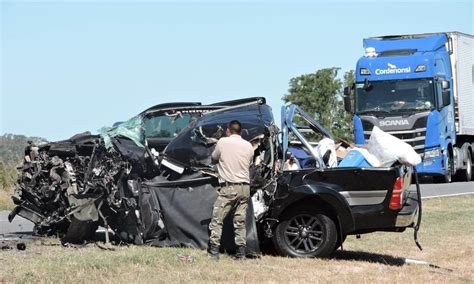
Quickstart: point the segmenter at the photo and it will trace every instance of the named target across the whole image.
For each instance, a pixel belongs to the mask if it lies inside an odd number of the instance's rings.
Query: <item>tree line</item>
[[[0,190],[10,189],[14,184],[17,178],[17,172],[16,167],[21,164],[24,154],[24,149],[28,141],[32,141],[38,144],[47,142],[47,140],[43,138],[37,137],[28,137],[24,135],[8,134],[4,134],[0,136]]]
[[[333,67],[318,70],[313,73],[300,75],[290,79],[288,93],[283,96],[283,101],[293,103],[299,105],[302,109],[313,117],[323,126],[332,133],[336,140],[344,140],[349,142],[353,142],[353,132],[351,120],[351,115],[344,110],[343,99],[343,88],[346,86],[352,86],[355,80],[353,69],[344,73],[342,80],[337,76],[341,68]]]

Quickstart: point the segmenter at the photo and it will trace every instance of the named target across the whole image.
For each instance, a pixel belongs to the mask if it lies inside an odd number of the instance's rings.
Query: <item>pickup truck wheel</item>
[[[327,257],[331,255],[336,248],[337,242],[337,229],[334,221],[322,212],[310,207],[303,207],[301,208],[295,208],[287,213],[277,227],[273,239],[274,244],[277,251],[280,255],[291,257]]]

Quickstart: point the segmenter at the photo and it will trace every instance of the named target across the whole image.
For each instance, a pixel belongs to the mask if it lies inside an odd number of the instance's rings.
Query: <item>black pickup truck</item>
[[[198,103],[168,104],[152,108],[142,113],[130,123],[126,122],[98,135],[83,134],[67,140],[34,147],[29,146],[17,192],[13,199],[17,206],[10,215],[10,220],[17,214],[35,222],[37,234],[59,234],[67,242],[81,242],[90,237],[99,225],[112,229],[118,241],[161,246],[178,245],[207,248],[208,227],[218,186],[215,169],[210,162],[210,155],[218,139],[224,135],[226,124],[235,118],[243,123],[243,138],[251,142],[255,150],[255,160],[252,166],[252,200],[247,216],[248,253],[259,253],[261,243],[272,243],[279,254],[294,257],[327,257],[343,243],[347,235],[384,231],[400,232],[415,225],[419,207],[416,193],[408,191],[412,173],[411,168],[399,165],[388,168],[351,168],[327,167],[325,160],[314,151],[317,141],[331,134],[296,105],[282,107],[282,122],[280,128],[275,125],[271,109],[261,97],[206,105]],[[308,153],[304,166],[298,170],[282,170],[287,151],[295,149]],[[234,247],[231,228],[232,223],[225,223],[222,248],[230,252]]]
[[[412,172],[411,168],[399,165],[388,168],[325,168],[322,160],[308,149],[313,146],[310,140],[324,136],[331,138],[327,131],[296,105],[282,107],[282,152],[299,147],[314,157],[316,168],[307,168],[295,171],[284,171],[279,178],[278,186],[268,218],[278,220],[274,227],[273,238],[275,247],[280,254],[287,256],[327,256],[343,243],[347,235],[363,234],[378,231],[402,232],[407,228],[415,225],[419,204],[416,192],[409,190]]]

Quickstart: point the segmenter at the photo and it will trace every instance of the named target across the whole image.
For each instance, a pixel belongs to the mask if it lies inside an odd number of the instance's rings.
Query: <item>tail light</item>
[[[389,208],[393,210],[398,210],[400,209],[402,205],[403,189],[404,182],[402,177],[398,177],[395,182],[393,188],[392,194],[389,205]]]

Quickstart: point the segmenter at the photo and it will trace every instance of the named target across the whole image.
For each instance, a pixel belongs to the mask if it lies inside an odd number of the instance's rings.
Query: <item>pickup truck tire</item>
[[[274,245],[276,250],[280,255],[290,257],[328,257],[335,251],[338,239],[337,229],[334,221],[323,212],[315,208],[304,206],[303,207],[293,208],[284,215],[281,222],[277,226],[273,239]]]

